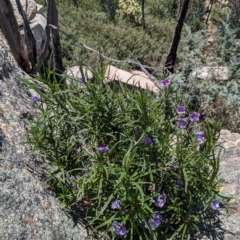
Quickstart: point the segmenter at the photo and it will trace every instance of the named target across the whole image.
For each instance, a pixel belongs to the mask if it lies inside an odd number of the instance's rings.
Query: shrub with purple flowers
[[[143,141],[146,145],[150,145],[154,143],[152,142],[154,142],[152,138],[148,137],[145,137],[143,140]]]
[[[202,131],[201,131],[196,134],[197,136],[197,142],[200,144],[204,144],[205,140],[205,133]]]
[[[32,102],[34,103],[40,100],[40,97],[38,95],[34,95],[32,98]]]
[[[45,93],[45,88],[42,86],[38,86],[38,89],[43,93]]]
[[[161,225],[162,217],[159,213],[160,212],[155,212],[153,218],[151,218],[148,222],[151,229],[154,230],[159,227],[160,223]]]
[[[120,222],[114,221],[112,227],[114,233],[119,236],[125,236],[127,232],[126,227],[121,224]]]
[[[111,209],[114,209],[112,210],[117,209],[119,210],[121,208],[120,205],[120,200],[117,199],[115,200],[111,203]]]
[[[177,108],[177,113],[180,114],[185,114],[185,106],[181,105],[178,105]]]
[[[186,119],[182,119],[178,120],[178,127],[184,129],[186,128],[188,123],[187,123]]]
[[[78,80],[80,84],[84,83],[84,78],[83,77],[79,77]]]
[[[165,205],[166,201],[167,198],[165,193],[164,192],[156,198],[155,204],[156,206],[161,208]]]
[[[160,86],[163,88],[165,88],[169,86],[171,82],[170,78],[167,78],[161,81],[160,82]]]
[[[117,84],[112,83],[111,87],[103,83],[103,78],[99,73],[94,73],[94,82],[89,82],[86,76],[80,85],[79,80],[68,76],[64,77],[69,83],[64,90],[46,79],[41,84],[50,90],[41,95],[41,104],[45,104],[46,108],[40,107],[40,116],[29,123],[28,138],[34,150],[39,152],[43,158],[50,166],[48,174],[48,182],[56,191],[58,197],[66,207],[80,206],[98,239],[102,239],[106,236],[116,239],[120,238],[133,239],[168,239],[189,238],[196,233],[200,222],[204,220],[208,214],[219,208],[221,197],[217,190],[221,181],[218,179],[219,161],[220,154],[216,154],[216,148],[220,151],[221,147],[217,142],[220,129],[218,123],[211,119],[205,119],[203,123],[199,111],[192,112],[187,105],[183,95],[172,88],[170,78],[160,81],[158,94],[133,88],[122,87]],[[35,86],[30,84],[31,89]]]
[[[98,148],[99,153],[103,154],[107,152],[109,150],[108,146],[103,146]]]
[[[198,122],[200,117],[200,113],[194,112],[189,115],[189,120],[193,122]]]
[[[217,210],[220,206],[219,203],[220,205],[220,201],[217,199],[215,199],[211,201],[211,206],[213,210]]]

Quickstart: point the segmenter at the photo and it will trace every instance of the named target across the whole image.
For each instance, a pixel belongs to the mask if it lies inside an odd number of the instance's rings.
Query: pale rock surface
[[[105,82],[118,81],[118,82],[127,84],[131,86],[136,86],[141,88],[142,89],[148,89],[153,92],[157,93],[159,90],[159,89],[155,84],[155,83],[148,78],[147,78],[146,74],[139,71],[135,71],[129,72],[122,70],[113,66],[109,65],[106,70],[105,75]]]
[[[44,9],[42,5],[38,4],[37,5],[37,13],[42,14],[43,16],[44,12]]]
[[[27,18],[30,22],[36,15],[37,11],[37,5],[35,1],[33,0],[20,0],[20,1],[22,5],[23,9],[25,12],[27,16]],[[23,26],[23,20],[21,15],[19,14],[16,2],[15,0],[11,0],[11,2],[13,6],[14,11],[18,24],[19,27]]]
[[[39,56],[42,54],[47,38],[45,29],[47,24],[47,20],[45,16],[42,14],[44,14],[44,10],[43,6],[38,4],[33,0],[20,0],[21,3],[23,7],[23,9],[27,14],[27,18],[30,24],[30,27],[34,36],[36,43],[37,56]],[[24,40],[23,20],[22,17],[19,13],[16,3],[16,0],[11,0],[11,1],[18,24],[21,36]],[[28,54],[30,53],[29,50],[28,50]],[[28,49],[27,46],[26,45],[26,49]]]
[[[209,79],[224,80],[228,80],[229,78],[229,71],[227,67],[201,67],[203,68],[198,68],[194,70],[191,74],[192,77],[200,79]]]
[[[30,27],[34,36],[34,37],[36,41],[36,45],[37,55],[39,56],[42,54],[45,44],[47,40],[47,36],[46,33],[45,28],[47,24],[47,21],[45,17],[41,14],[39,14],[37,13],[35,17],[30,23]],[[24,32],[22,29],[20,32],[22,36],[23,38],[24,36]]]
[[[66,73],[67,75],[79,78],[82,77],[82,76],[79,66],[72,66],[74,67],[69,67],[71,68],[67,69]],[[85,67],[83,65],[83,72],[85,76],[86,76],[88,80],[92,80],[93,79],[93,75],[92,72]]]

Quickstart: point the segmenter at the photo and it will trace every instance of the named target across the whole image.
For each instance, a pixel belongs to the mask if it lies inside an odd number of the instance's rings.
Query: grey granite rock
[[[31,103],[31,98],[25,89],[20,79],[29,78],[17,65],[5,40],[0,31],[0,239],[3,240],[48,240],[92,239],[88,235],[86,228],[81,223],[83,219],[76,214],[74,218],[64,213],[59,202],[47,188],[47,187],[36,173],[35,162],[27,156],[28,150],[27,146],[20,143],[26,140],[23,134],[25,130],[24,125],[24,119],[34,113],[34,109]]]
[[[35,18],[37,11],[37,3],[33,0],[20,0],[20,2],[26,15],[28,20],[30,21],[34,18]],[[23,20],[20,14],[19,14],[16,2],[16,0],[10,0],[12,4],[14,11],[18,24],[19,27],[23,26]]]

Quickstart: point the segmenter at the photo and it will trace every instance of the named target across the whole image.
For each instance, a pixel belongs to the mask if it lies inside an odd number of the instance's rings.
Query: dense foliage
[[[239,83],[239,33],[236,7],[239,1],[233,1],[227,6],[220,1],[214,1],[207,30],[205,21],[208,13],[202,1],[191,1],[190,7],[179,48],[175,74],[156,83],[160,93],[154,94],[150,92],[115,84],[107,85],[103,77],[107,61],[79,46],[73,40],[62,35],[64,65],[88,65],[94,75],[94,81],[90,82],[83,71],[80,79],[62,75],[62,88],[54,80],[53,74],[46,69],[46,76],[41,76],[33,83],[26,81],[29,87],[35,89],[38,94],[32,100],[39,117],[30,122],[28,136],[34,152],[38,152],[49,165],[48,182],[54,189],[65,207],[81,207],[90,225],[99,238],[103,236],[115,239],[180,239],[189,238],[199,230],[199,225],[210,219],[214,220],[214,211],[218,209],[221,199],[219,195],[220,181],[218,177],[220,146],[217,141],[221,127],[225,127],[233,131],[239,131],[240,90]],[[145,3],[145,14],[146,26],[144,30],[141,22],[131,14],[127,15],[119,12],[118,1],[112,0],[101,1],[93,0],[88,1],[74,0],[64,1],[58,0],[60,27],[67,32],[71,29],[71,34],[81,42],[112,58],[120,60],[135,59],[154,68],[149,70],[157,79],[163,79],[162,65],[171,42],[177,11],[178,1],[150,0]],[[193,74],[196,69],[201,72],[203,67],[217,68],[218,66],[227,68],[229,76],[226,81],[209,75],[203,80]],[[112,61],[111,64],[127,69],[136,68],[132,65],[121,65]],[[142,7],[141,1],[135,1]]]
[[[201,120],[201,113],[191,111],[181,93],[177,91],[177,86],[171,83],[174,79],[168,78],[157,83],[159,90],[158,94],[138,89],[129,89],[125,86],[105,84],[101,75],[95,72],[93,84],[85,77],[76,79],[65,76],[63,81],[68,83],[64,90],[55,83],[43,78],[35,84],[28,83],[30,88],[34,89],[39,93],[31,100],[40,113],[38,118],[29,123],[29,140],[33,147],[34,152],[38,151],[50,167],[48,178],[48,182],[56,191],[60,200],[64,203],[66,207],[80,205],[91,227],[101,235],[100,240],[104,236],[124,236],[128,239],[175,239],[193,235],[198,230],[199,224],[207,220],[219,206],[221,198],[218,193],[220,184],[217,174],[219,169],[219,159],[221,148],[217,143],[220,129],[218,122],[210,119]]]
[[[208,15],[207,6],[203,1],[198,1],[192,0],[190,4],[185,26],[182,33],[182,38],[178,52],[178,60],[175,68],[180,80],[182,88],[198,102],[197,106],[205,110],[204,114],[210,117],[222,116],[223,126],[235,132],[239,132],[239,100],[240,90],[238,86],[239,78],[239,31],[238,8],[239,2],[235,0],[228,3],[224,1],[214,1],[208,21],[208,27],[207,31],[205,21]],[[123,18],[119,11],[118,1],[114,0],[104,0],[100,1],[94,0],[87,1],[75,0],[63,1],[57,0],[60,23],[60,28],[68,33],[70,33],[81,42],[111,58],[120,60],[133,59],[156,69],[148,69],[157,76],[161,76],[164,62],[172,39],[178,5],[178,1],[174,0],[169,1],[159,0],[161,1],[151,0],[145,1],[144,10],[145,16],[146,28],[142,29],[141,22],[137,23],[127,18]],[[111,64],[124,69],[138,68],[138,66],[107,61],[101,58],[93,52],[88,51],[69,38],[62,34],[61,39],[63,51],[63,59],[65,67],[69,66],[78,65],[80,61],[87,66],[97,69],[99,60],[104,61],[104,65]],[[218,67],[226,67],[229,71],[229,80],[224,82],[220,80],[208,78],[200,81],[196,78],[192,78],[191,73],[197,69],[200,70],[203,66]],[[37,1],[42,4],[47,4],[44,0]],[[135,1],[141,6],[142,1]],[[210,43],[208,39],[213,39]]]

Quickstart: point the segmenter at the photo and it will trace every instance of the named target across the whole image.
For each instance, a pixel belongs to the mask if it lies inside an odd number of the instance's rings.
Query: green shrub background
[[[90,82],[84,76],[84,83],[79,83],[76,79],[65,76],[69,84],[63,91],[56,83],[41,79],[34,84],[28,83],[29,87],[35,89],[41,98],[33,104],[40,110],[40,115],[35,121],[29,122],[29,141],[33,146],[33,152],[38,152],[50,167],[47,181],[56,192],[58,197],[67,208],[80,206],[91,227],[100,234],[97,238],[101,239],[109,235],[115,239],[116,235],[112,229],[114,221],[118,221],[126,227],[127,231],[125,235],[127,239],[168,239],[178,237],[189,237],[194,236],[200,224],[204,224],[210,216],[214,220],[214,212],[210,206],[212,199],[223,199],[219,194],[219,188],[221,181],[218,177],[219,164],[221,147],[217,142],[221,125],[217,121],[209,119],[190,121],[189,116],[192,112],[187,105],[187,101],[174,83],[162,89],[158,82],[159,93],[155,94],[137,88],[132,90],[114,83],[110,86],[104,83],[101,75],[96,71],[94,84]],[[160,213],[163,219],[156,229],[151,229],[148,223],[156,211]],[[168,199],[162,208],[156,207],[153,201],[164,192]],[[111,210],[111,203],[118,198],[121,203],[121,210]],[[204,144],[200,145],[196,138],[199,131],[204,131]],[[186,114],[177,114],[177,105],[186,105]],[[182,119],[186,119],[187,127],[181,128],[177,122]],[[108,146],[108,151],[101,153],[97,148]],[[44,87],[47,92],[43,92],[38,89],[39,85]]]
[[[227,5],[218,0],[214,2],[209,21],[211,21],[209,28],[214,30],[206,30],[205,20],[208,13],[203,1],[191,1],[182,34],[175,71],[179,76],[181,87],[189,93],[189,89],[191,89],[190,94],[194,100],[203,109],[205,109],[204,114],[212,117],[221,115],[225,127],[235,132],[239,132],[239,117],[240,103],[239,74],[239,25],[237,8],[239,4],[236,0],[232,1]],[[75,0],[63,1],[58,0],[59,24],[60,28],[66,32],[71,34],[82,43],[92,48],[113,59],[122,60],[126,60],[130,59],[137,60],[146,65],[155,68],[148,71],[158,77],[163,75],[163,67],[172,39],[178,7],[178,1],[174,0],[168,1],[159,0],[161,1],[152,0],[146,1],[145,6],[146,29],[144,31],[141,24],[138,25],[126,19],[122,19],[118,13],[117,1],[113,0],[99,1],[94,0],[88,1]],[[118,63],[101,59],[94,53],[85,49],[61,33],[61,39],[64,67],[78,65],[80,61],[86,66],[96,69],[99,67],[99,61],[102,60],[104,65],[111,64],[126,70],[137,69],[140,67],[130,64]],[[217,79],[211,80],[202,80],[192,79],[190,75],[193,70],[204,66],[219,66],[228,67],[230,74],[229,80],[225,82],[220,81]],[[209,44],[208,39],[214,37],[214,44]],[[38,2],[46,6],[45,1],[39,0]],[[141,0],[138,2],[141,7]]]

